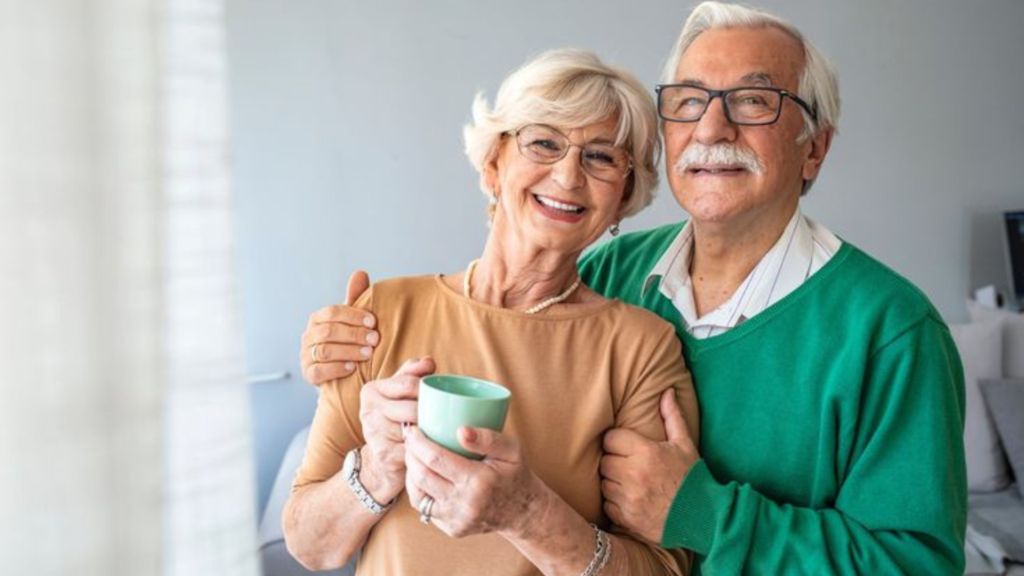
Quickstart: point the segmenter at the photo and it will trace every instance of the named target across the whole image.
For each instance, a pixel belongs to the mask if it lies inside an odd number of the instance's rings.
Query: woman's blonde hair
[[[617,131],[615,144],[629,150],[634,166],[627,182],[621,216],[626,217],[636,214],[652,202],[658,183],[657,165],[660,160],[661,146],[657,126],[655,105],[649,93],[630,72],[604,64],[593,52],[576,49],[560,49],[546,52],[517,69],[504,80],[497,94],[493,109],[480,92],[475,96],[472,110],[473,121],[464,128],[465,151],[471,163],[481,174],[481,189],[490,198],[492,194],[487,185],[483,167],[496,156],[503,135],[530,123],[566,127],[579,127],[600,122],[617,116]]]

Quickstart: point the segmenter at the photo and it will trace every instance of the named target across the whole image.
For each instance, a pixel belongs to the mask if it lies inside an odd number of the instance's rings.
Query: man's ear
[[[812,181],[816,179],[820,170],[822,164],[830,148],[835,131],[833,127],[820,132],[810,140],[810,150],[804,162],[802,170],[802,177],[804,181]]]

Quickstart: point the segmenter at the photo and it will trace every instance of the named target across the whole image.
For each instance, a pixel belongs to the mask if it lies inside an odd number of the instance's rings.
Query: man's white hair
[[[804,66],[800,76],[798,94],[817,114],[817,121],[801,108],[805,123],[804,128],[798,139],[800,143],[827,130],[836,130],[840,113],[840,100],[837,75],[834,68],[821,51],[814,46],[794,25],[781,18],[761,10],[741,5],[707,1],[697,6],[686,21],[662,72],[662,83],[674,83],[680,58],[699,35],[709,30],[724,28],[776,28],[791,36],[802,45],[804,53]],[[810,188],[812,181],[806,181],[804,187],[804,194]]]

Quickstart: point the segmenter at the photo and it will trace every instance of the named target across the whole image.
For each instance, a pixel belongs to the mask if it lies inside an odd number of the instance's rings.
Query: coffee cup
[[[492,429],[499,432],[503,429],[512,393],[503,386],[479,378],[457,375],[429,375],[420,379],[418,402],[418,426],[428,438],[447,449],[469,458],[479,460],[484,456],[466,450],[460,444],[457,437],[458,429],[463,426]]]

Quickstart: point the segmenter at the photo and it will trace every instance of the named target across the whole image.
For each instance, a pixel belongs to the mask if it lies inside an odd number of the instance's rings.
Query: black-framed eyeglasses
[[[574,146],[581,149],[580,162],[584,171],[596,179],[611,183],[623,181],[630,173],[632,169],[631,155],[625,149],[609,144],[595,142],[583,144],[572,143],[562,132],[550,126],[539,124],[531,124],[519,128],[513,132],[520,153],[532,161],[543,164],[552,164],[559,161],[567,155],[570,148]]]
[[[813,120],[817,121],[817,111],[796,95],[786,90],[772,87],[738,87],[725,90],[714,90],[691,84],[665,84],[656,86],[659,116],[664,120],[674,122],[698,122],[707,110],[713,99],[717,97],[722,99],[725,114],[730,123],[738,125],[764,125],[776,123],[781,115],[783,99],[788,98],[805,110]]]

